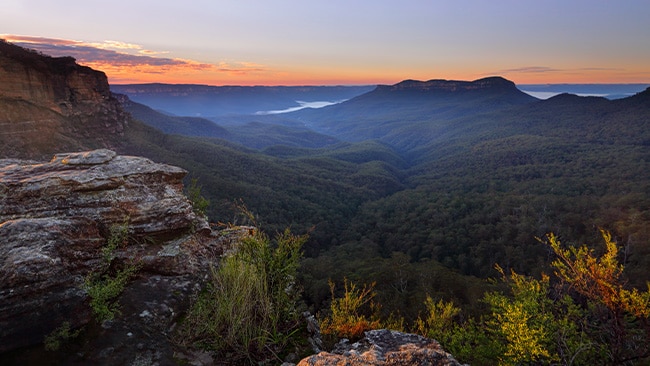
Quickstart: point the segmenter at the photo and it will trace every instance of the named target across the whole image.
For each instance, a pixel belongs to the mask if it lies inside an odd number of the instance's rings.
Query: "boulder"
[[[321,352],[301,360],[297,366],[338,366],[342,365],[349,366],[406,366],[419,365],[442,366],[460,366],[453,356],[443,350],[439,343],[434,340],[417,335],[383,329],[379,330],[373,330],[365,332],[365,337],[358,342],[351,344],[345,339],[338,343],[332,352]]]
[[[74,330],[91,323],[92,315],[88,295],[84,289],[84,279],[103,265],[104,256],[102,252],[116,227],[126,228],[127,238],[112,254],[116,263],[137,263],[141,269],[119,299],[121,316],[95,329],[96,336],[74,355],[85,362],[98,362],[102,364],[130,364],[137,357],[172,360],[174,351],[167,335],[209,273],[223,252],[249,233],[250,228],[232,228],[226,232],[213,231],[203,217],[195,215],[189,201],[182,192],[182,179],[187,173],[182,169],[134,156],[121,156],[107,149],[75,153],[58,154],[49,162],[22,161],[16,159],[0,160],[0,353],[19,348],[42,343],[45,337],[67,321]],[[15,364],[31,362],[20,359]]]

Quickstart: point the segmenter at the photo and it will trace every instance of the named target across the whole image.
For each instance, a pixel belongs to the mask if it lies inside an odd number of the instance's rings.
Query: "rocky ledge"
[[[120,298],[121,316],[95,330],[94,340],[87,340],[75,354],[76,362],[98,362],[102,364],[131,364],[136,358],[162,362],[172,359],[174,351],[166,336],[205,278],[208,269],[227,248],[248,232],[248,228],[233,230],[228,234],[213,231],[203,217],[197,216],[182,191],[182,179],[187,173],[180,168],[156,163],[141,157],[119,156],[109,149],[57,155],[49,162],[41,162],[7,159],[0,161],[0,354],[10,350],[42,343],[45,336],[67,322],[75,329],[91,323],[92,316],[87,292],[84,288],[84,279],[102,265],[103,253],[113,227],[126,228],[127,238],[112,254],[116,262],[137,262],[141,269]],[[18,358],[17,364],[33,361]]]
[[[462,366],[451,355],[443,350],[439,343],[434,340],[417,335],[383,329],[379,330],[373,330],[365,332],[365,337],[358,342],[350,344],[346,339],[338,343],[332,352],[322,352],[299,361],[298,366],[336,366],[340,365],[353,366],[404,366],[419,365],[442,366]]]

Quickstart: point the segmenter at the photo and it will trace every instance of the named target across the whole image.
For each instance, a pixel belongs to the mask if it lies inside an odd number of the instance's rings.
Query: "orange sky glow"
[[[168,57],[168,53],[145,49],[140,45],[116,41],[92,42],[3,34],[0,38],[56,57],[69,55],[76,58],[78,63],[106,73],[111,84],[156,83],[226,85],[348,85],[393,84],[405,79],[428,80],[434,78],[443,78],[453,80],[473,80],[489,76],[502,76],[519,84],[580,83],[637,83],[644,80],[650,80],[650,73],[646,65],[629,65],[626,69],[608,68],[553,68],[536,66],[508,69],[500,69],[494,66],[487,65],[475,70],[462,65],[456,67],[445,65],[437,67],[435,74],[425,67],[404,69],[381,66],[360,68],[331,66],[295,65],[291,67],[262,65],[249,62],[225,62],[211,63]]]
[[[431,1],[407,0],[397,2],[389,0],[308,2],[295,0],[279,0],[274,2],[193,0],[189,2],[158,1],[154,8],[146,2],[115,0],[107,8],[76,0],[54,2],[43,0],[3,0],[0,6],[4,18],[0,38],[54,56],[73,56],[79,63],[105,72],[112,84],[139,83],[183,83],[217,85],[348,85],[393,84],[406,79],[427,80],[434,79],[473,80],[490,76],[501,76],[520,84],[581,83],[650,83],[650,43],[647,21],[650,17],[650,2],[643,0],[610,1],[604,0],[550,0],[540,1],[494,0]]]

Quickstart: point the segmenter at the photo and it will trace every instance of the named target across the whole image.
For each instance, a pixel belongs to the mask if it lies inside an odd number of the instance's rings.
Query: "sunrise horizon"
[[[216,65],[193,60],[170,58],[157,56],[166,53],[147,50],[142,46],[119,41],[92,42],[45,37],[8,34],[0,34],[0,39],[54,57],[73,57],[80,65],[87,66],[105,73],[111,85],[139,84],[176,84],[222,86],[306,86],[321,85],[325,86],[346,85],[391,85],[406,80],[450,80],[471,81],[489,77],[502,77],[519,85],[570,84],[650,84],[650,78],[616,75],[616,70],[593,70],[588,69],[560,70],[533,66],[524,68],[497,70],[493,72],[485,72],[462,70],[457,71],[447,70],[445,75],[424,76],[422,71],[411,72],[396,69],[391,75],[376,76],[371,70],[330,70],[326,73],[319,70],[310,72],[301,70],[286,71],[272,70],[254,64],[230,65]],[[121,52],[121,50],[135,50],[136,53]]]
[[[34,0],[28,5],[18,0],[6,0],[0,7],[6,19],[0,31],[0,38],[54,57],[71,55],[80,64],[105,72],[111,84],[151,83],[254,86],[345,85],[385,85],[411,79],[424,81],[434,79],[471,81],[491,76],[500,76],[518,84],[650,84],[650,47],[646,37],[650,3],[634,0],[622,4],[599,0],[587,3],[553,0],[544,2],[499,0],[492,2],[469,0],[458,2],[381,1],[351,3],[340,0],[317,4],[288,0],[258,3],[254,1],[228,2],[197,0],[182,4],[162,1],[155,8],[139,2],[117,0],[105,8],[71,0],[56,3]]]

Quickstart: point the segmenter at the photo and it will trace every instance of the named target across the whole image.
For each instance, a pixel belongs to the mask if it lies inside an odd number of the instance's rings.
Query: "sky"
[[[650,0],[329,0],[325,1],[305,0],[110,0],[1,0],[0,5],[0,38],[55,56],[70,55],[79,63],[104,71],[112,84],[161,82],[218,85],[340,85],[393,84],[405,79],[428,80],[432,79],[471,80],[498,75],[520,84],[569,83],[650,83]]]

